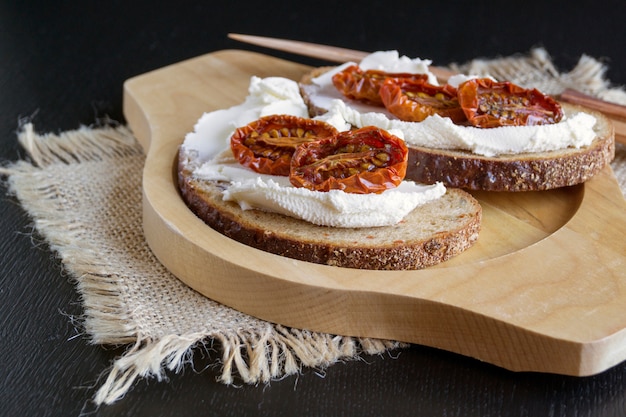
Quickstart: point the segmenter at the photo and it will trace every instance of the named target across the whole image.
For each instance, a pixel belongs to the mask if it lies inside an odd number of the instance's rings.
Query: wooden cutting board
[[[444,349],[517,371],[536,371],[580,376],[598,373],[626,360],[626,203],[610,167],[584,185],[543,192],[515,193],[474,193],[483,206],[483,228],[476,245],[456,258],[432,268],[418,271],[375,271],[340,268],[297,261],[250,248],[213,231],[187,209],[177,190],[174,167],[178,147],[203,113],[238,104],[246,97],[250,76],[281,76],[298,80],[310,67],[250,52],[227,50],[201,56],[129,79],[124,86],[124,110],[127,121],[148,154],[143,175],[143,213],[146,240],[159,260],[178,278],[207,297],[270,322],[327,333],[398,340]]]

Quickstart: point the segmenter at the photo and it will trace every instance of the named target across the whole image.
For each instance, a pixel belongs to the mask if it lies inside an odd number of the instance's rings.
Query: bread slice
[[[459,254],[474,244],[480,231],[482,212],[481,205],[468,193],[458,189],[448,189],[443,197],[418,207],[402,221],[394,226],[363,228],[338,228],[314,225],[305,221],[274,213],[257,210],[242,210],[237,203],[222,200],[225,184],[213,181],[199,180],[193,176],[194,160],[180,152],[178,166],[179,188],[184,201],[195,214],[213,229],[243,244],[275,254],[304,261],[340,267],[379,270],[411,270],[420,269],[437,264]]]
[[[443,182],[447,187],[462,188],[471,190],[502,191],[512,192],[545,190],[574,185],[585,182],[599,172],[613,160],[615,153],[614,128],[609,119],[601,113],[568,103],[560,103],[566,115],[582,111],[592,114],[598,120],[594,128],[597,135],[595,140],[588,146],[580,148],[570,148],[546,152],[503,155],[488,157],[462,150],[446,150],[409,145],[409,158],[406,178],[425,184]],[[314,106],[310,96],[313,90],[309,89],[312,79],[329,70],[332,67],[319,67],[305,75],[300,81],[301,93],[312,117],[323,113],[327,110]]]

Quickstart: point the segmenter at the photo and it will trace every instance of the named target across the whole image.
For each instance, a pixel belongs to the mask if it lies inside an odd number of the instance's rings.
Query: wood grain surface
[[[132,78],[125,83],[124,111],[130,125],[148,153],[144,174],[144,227],[147,240],[159,260],[185,283],[210,298],[257,317],[290,326],[331,333],[392,339],[440,348],[480,359],[511,370],[538,371],[572,375],[596,374],[626,359],[626,255],[622,238],[626,232],[625,212],[626,204],[610,167],[586,184],[552,191],[531,193],[475,193],[485,210],[483,231],[476,246],[449,262],[422,271],[373,271],[338,268],[296,261],[247,247],[214,232],[189,211],[179,196],[172,169],[178,146],[203,112],[235,105],[245,97],[250,76],[283,76],[298,80],[307,67],[253,53],[238,51],[219,51]]]

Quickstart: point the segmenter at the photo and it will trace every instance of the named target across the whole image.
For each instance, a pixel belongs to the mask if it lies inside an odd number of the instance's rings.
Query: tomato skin
[[[449,117],[456,124],[466,123],[466,116],[458,101],[456,89],[450,85],[437,86],[429,83],[425,80],[397,79],[388,79],[382,85],[380,91],[381,100],[388,111],[403,121],[420,122],[430,116],[437,114],[443,117]]]
[[[290,181],[294,186],[307,188],[316,191],[342,190],[346,192],[359,194],[380,193],[388,189],[397,187],[405,177],[407,167],[408,151],[404,141],[384,130],[371,126],[359,129],[341,132],[334,136],[317,141],[303,144],[299,146],[293,156],[291,166]]]
[[[458,93],[459,102],[469,122],[476,127],[488,128],[503,126],[510,126],[539,125],[557,123],[562,119],[563,113],[559,104],[551,97],[545,95],[536,89],[526,89],[510,82],[497,82],[487,78],[478,78],[466,81],[458,87]]]
[[[356,100],[375,105],[383,106],[379,93],[380,88],[385,80],[389,78],[402,78],[418,80],[427,80],[428,76],[424,74],[398,73],[390,73],[378,70],[363,70],[357,65],[352,65],[333,75],[332,82],[336,89],[349,99]]]
[[[334,135],[338,132],[333,126],[322,121],[288,115],[272,115],[263,117],[235,130],[230,140],[230,146],[233,154],[240,164],[262,174],[289,176],[291,158],[296,148],[300,143],[312,141]]]

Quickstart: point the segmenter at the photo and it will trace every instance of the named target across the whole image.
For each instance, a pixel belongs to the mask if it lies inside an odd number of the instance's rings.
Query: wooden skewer
[[[239,34],[231,33],[227,36],[232,39],[246,43],[282,51],[338,63],[342,63],[350,61],[360,61],[369,53],[360,51],[349,49],[306,42],[267,37]]]
[[[328,61],[330,62],[343,63],[351,61],[359,62],[366,56],[370,54],[367,52],[333,46],[329,46],[306,42],[259,36],[229,33],[228,37],[242,42],[281,51]],[[454,74],[454,72],[444,68],[431,66],[428,68],[440,81],[444,82]]]
[[[359,62],[369,53],[367,52],[333,46],[329,46],[306,42],[259,36],[230,33],[227,37],[241,42],[299,55],[325,60],[331,62],[342,63],[350,61]],[[626,106],[605,101],[572,89],[566,89],[560,94],[559,99],[573,104],[577,104],[604,113],[614,124],[616,141],[626,145]],[[445,82],[455,73],[443,67],[430,66],[429,69],[441,82]]]
[[[600,111],[606,115],[623,119],[626,121],[626,106],[621,105],[596,98],[573,89],[566,89],[559,96],[561,100],[577,104]]]

